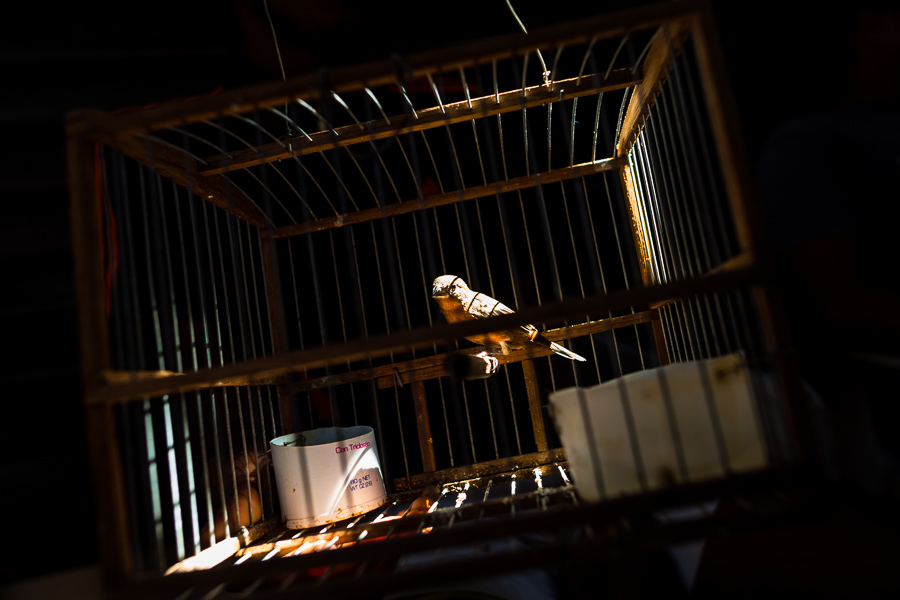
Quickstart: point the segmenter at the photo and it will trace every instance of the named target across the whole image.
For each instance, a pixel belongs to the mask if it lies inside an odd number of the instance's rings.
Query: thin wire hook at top
[[[543,81],[544,85],[550,85],[550,77],[551,71],[547,69],[547,66],[539,49],[534,49],[541,63],[543,70]],[[524,33],[528,33],[524,25],[511,4],[511,0],[506,0],[506,3],[510,11]]]

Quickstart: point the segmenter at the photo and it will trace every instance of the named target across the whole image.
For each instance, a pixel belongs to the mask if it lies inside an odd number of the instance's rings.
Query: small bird
[[[503,314],[510,314],[515,312],[497,300],[481,293],[471,290],[461,278],[453,275],[443,275],[433,281],[432,296],[438,303],[448,323],[456,323]],[[500,348],[503,354],[508,354],[509,350],[524,348],[531,344],[551,349],[557,354],[571,360],[585,361],[586,359],[547,339],[531,324],[512,329],[475,335],[465,338],[475,343],[494,348]]]

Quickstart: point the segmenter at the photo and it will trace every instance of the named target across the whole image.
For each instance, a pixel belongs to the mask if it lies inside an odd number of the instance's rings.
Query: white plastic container
[[[750,373],[741,354],[732,354],[712,359],[672,364],[635,373],[588,388],[569,388],[550,394],[551,411],[580,495],[587,500],[597,501],[603,498],[661,488],[672,483],[697,481],[724,476],[728,473],[759,469],[766,465],[766,454],[754,405]]]
[[[363,426],[341,428],[337,427],[317,429],[282,436],[270,442],[283,521],[287,528],[299,529],[338,521],[365,513],[384,504],[387,498],[372,428]]]

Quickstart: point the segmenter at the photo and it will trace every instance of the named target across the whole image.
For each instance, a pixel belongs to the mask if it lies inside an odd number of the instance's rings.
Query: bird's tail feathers
[[[551,343],[551,349],[557,354],[571,360],[575,360],[585,362],[586,360],[585,358],[571,351],[560,345],[555,343]]]

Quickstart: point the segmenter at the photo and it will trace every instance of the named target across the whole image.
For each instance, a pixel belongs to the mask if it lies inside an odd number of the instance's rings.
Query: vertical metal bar
[[[424,298],[430,326],[433,322],[432,313],[433,308],[430,293],[431,279],[425,276],[426,260],[432,275],[436,271],[435,260],[435,253],[433,249],[432,238],[428,233],[429,229],[426,211],[421,211],[417,214],[411,215],[415,237],[420,269]],[[410,145],[410,150],[408,154],[402,142],[397,141],[399,147],[413,179],[419,199],[425,199],[421,183],[422,179],[419,169],[418,152],[416,151],[415,136],[411,135],[407,139]],[[450,465],[454,466],[454,457],[443,382],[439,386],[439,391],[445,426],[445,431],[449,455]],[[443,273],[445,270],[442,247],[437,254],[440,258]],[[422,220],[423,233],[420,237],[418,219]],[[432,214],[436,217],[436,210],[432,209]],[[438,244],[440,248],[439,229],[438,231]],[[421,253],[424,246],[425,256]]]
[[[440,226],[437,209],[432,207],[431,212],[434,222],[434,226],[435,238],[437,242],[438,254],[441,264],[441,272],[446,274],[446,263]],[[474,438],[471,426],[471,418],[469,412],[469,404],[465,386],[461,384],[458,388],[462,395],[462,402],[466,416],[466,422],[468,426],[469,439],[472,451],[473,461],[477,462],[477,456],[474,444]],[[424,131],[420,131],[426,148],[427,153],[431,161],[440,191],[444,194],[444,187],[440,177],[438,168]],[[472,281],[468,271],[468,261],[464,255],[463,261],[466,267],[466,280]],[[449,436],[449,428],[448,431],[448,445],[452,447]],[[441,392],[443,398],[443,388]]]
[[[477,453],[475,446],[475,438],[472,427],[472,421],[470,413],[468,400],[466,394],[465,385],[460,385],[458,386],[463,398],[463,404],[465,412],[467,429],[469,436],[470,445],[472,454],[472,462],[478,462]]]
[[[270,332],[270,339],[274,349],[275,323],[269,318],[272,312],[268,300],[269,292],[264,263],[262,232],[247,223],[248,236],[248,252],[251,269],[252,288],[256,315],[256,323],[259,330],[259,355],[253,343],[253,358],[267,355],[266,340],[266,331]],[[254,461],[256,470],[258,491],[260,495],[262,513],[259,517],[263,520],[266,516],[266,507],[271,512],[274,508],[274,497],[269,470],[262,468],[267,449],[267,441],[274,438],[274,431],[267,435],[264,395],[268,401],[268,405],[272,407],[272,386],[256,387],[256,401],[258,412],[261,440],[257,440],[255,426],[253,430]],[[261,285],[257,278],[257,266],[262,272],[263,281]],[[260,297],[261,292],[265,306],[261,306]],[[258,254],[253,252],[254,247],[258,250]],[[265,487],[266,494],[263,493],[263,484]]]
[[[682,352],[681,338],[677,333],[668,304],[662,304],[659,308],[664,323],[667,329],[667,339],[670,340],[672,354],[674,355],[677,362],[683,361],[685,358]]]
[[[661,321],[660,308],[653,309],[653,316],[651,322],[658,357],[661,365],[666,365],[670,363],[670,359],[666,342],[665,330]]]
[[[658,282],[669,282],[670,276],[667,261],[667,253],[664,246],[665,234],[662,228],[661,218],[659,214],[658,199],[654,177],[647,160],[647,137],[643,129],[638,135],[637,142],[634,147],[634,164],[641,183],[642,195],[642,208],[647,229],[647,233],[653,259],[652,264],[655,269]]]
[[[735,112],[735,103],[727,84],[728,78],[720,50],[721,46],[710,13],[702,10],[692,22],[692,37],[701,76],[705,82],[704,89],[709,118],[726,189],[726,198],[736,219],[735,224],[739,248],[754,251],[761,247],[760,235],[762,218],[759,209],[746,201],[746,191],[753,186],[746,185],[752,180],[746,149]]]
[[[405,444],[405,437],[403,433],[403,427],[399,399],[399,391],[396,385],[393,388],[394,392],[395,404],[397,415],[398,428],[401,444],[401,448],[404,464],[406,478],[409,480],[410,474],[409,464],[407,452]]]
[[[689,218],[686,227],[682,206],[685,202],[683,184],[680,177],[680,170],[672,166],[679,157],[678,152],[670,152],[667,133],[671,131],[667,115],[667,86],[659,96],[655,109],[660,125],[656,146],[658,150],[658,161],[666,166],[668,176],[667,180],[673,184],[667,190],[667,195],[671,200],[674,211],[673,229],[678,233],[676,239],[682,272],[682,276],[695,276],[699,271],[699,266],[696,261],[697,255],[696,242],[690,234],[694,230]],[[697,318],[702,312],[699,297],[688,303],[696,330],[698,323],[700,331],[695,334],[698,340],[703,340],[706,356],[710,355],[710,336],[707,331],[707,318]],[[716,344],[714,325],[710,320],[709,327],[713,329],[712,336],[714,346]],[[691,262],[691,248],[695,260]],[[707,307],[710,301],[706,296]]]
[[[235,274],[230,278],[226,276],[226,256],[222,247],[222,238],[218,211],[213,211],[212,216],[215,228],[216,238],[216,245],[222,290],[223,311],[217,311],[217,335],[219,336],[218,357],[220,365],[225,365],[225,339],[227,338],[229,355],[233,361],[235,356],[231,310],[227,281],[237,282]],[[235,444],[231,425],[232,421],[227,391],[223,395],[223,405],[225,416],[225,428],[227,443],[227,462],[221,466],[227,466],[231,487],[231,498],[234,502],[234,513],[235,517],[239,514],[238,497],[238,485],[234,457]],[[240,528],[228,516],[227,503],[229,498],[225,493],[225,473],[220,473],[220,490],[223,501],[222,506],[224,512],[225,536],[235,535]],[[234,249],[233,236],[228,215],[222,215],[226,221],[230,253],[234,264]],[[240,396],[237,389],[232,389],[236,407],[240,412]],[[223,322],[225,326],[223,333],[221,325]]]
[[[709,415],[713,425],[714,436],[717,452],[724,473],[729,474],[731,470],[727,452],[727,446],[724,439],[721,420],[718,409],[712,390],[711,375],[707,364],[702,362],[698,363],[703,387],[703,393]]]
[[[381,261],[377,246],[374,223],[370,222],[370,229],[372,237],[374,255],[379,286],[381,295],[385,326],[386,331],[390,333],[390,326],[387,308],[387,297],[384,287],[384,281],[381,268]],[[408,463],[407,454],[399,401],[399,394],[395,386],[395,404],[397,412],[398,428],[404,460],[407,478],[410,475]],[[356,256],[356,248],[354,244],[354,259],[357,260]],[[394,361],[393,352],[389,356],[391,361]],[[368,332],[365,333],[366,337],[368,337]]]
[[[639,261],[642,280],[645,285],[651,285],[654,280],[653,269],[651,265],[650,249],[648,246],[641,205],[640,186],[636,173],[633,167],[633,153],[629,151],[627,155],[628,164],[621,167],[619,172],[627,207],[634,243]]]
[[[577,280],[579,285],[579,293],[583,299],[585,296],[585,291],[581,263],[579,259],[579,253],[575,235],[572,225],[572,221],[569,209],[569,203],[565,191],[565,185],[560,182],[560,190],[566,223],[572,245],[572,260],[575,267]],[[576,386],[580,383],[579,371],[573,360],[571,366]],[[558,279],[559,300],[562,300],[562,286]],[[574,343],[571,339],[568,346],[572,347]]]
[[[188,203],[191,238],[193,242],[193,255],[196,278],[197,293],[201,310],[199,324],[202,347],[205,352],[206,366],[211,366],[210,346],[211,342],[207,322],[207,313],[208,307],[203,273],[208,272],[210,276],[210,287],[214,289],[213,270],[211,265],[207,271],[201,265],[201,246],[200,242],[202,234],[197,223],[196,206],[198,202],[205,204],[202,200],[195,198]],[[211,531],[214,518],[212,503],[209,470],[209,457],[207,451],[207,443],[203,405],[200,393],[195,393],[196,409],[200,425],[202,473],[202,487],[206,500],[206,519]],[[218,435],[217,431],[215,406],[214,401],[211,405],[214,443],[218,456]],[[193,368],[198,370],[201,366],[201,355],[197,350],[197,345],[195,340],[193,356]],[[208,227],[206,227],[205,234],[207,250],[209,246]],[[193,333],[195,326],[192,322],[191,328]],[[212,540],[205,541],[211,545]],[[187,267],[184,272],[187,276]],[[204,540],[200,540],[202,546]]]
[[[683,319],[674,303],[668,303],[665,308],[668,311],[674,335],[678,341],[678,345],[682,356],[682,360],[692,360],[695,358],[692,353],[692,349],[690,345],[690,340],[686,333]]]
[[[173,480],[176,470],[172,458],[171,422],[169,410],[169,396],[165,395],[155,404],[148,400],[145,404],[145,419],[148,445],[147,449],[151,483],[151,487],[157,495],[154,499],[154,518],[156,539],[163,568],[170,560],[166,555],[165,534],[161,504],[155,500],[162,499],[161,483],[170,483],[168,499],[171,503],[172,516],[176,524],[180,523],[178,483]],[[151,245],[151,240],[155,240],[160,231],[166,233],[160,227],[162,204],[161,177],[154,172],[148,173],[149,188],[146,195],[142,184],[142,203],[147,285],[153,329],[153,337],[157,369],[166,370],[162,328],[165,324],[159,310],[168,308],[165,302],[159,303],[165,291],[157,293],[157,288],[166,284],[163,261],[160,254],[163,250],[160,244]],[[153,422],[154,413],[159,414],[162,440],[161,446],[163,456],[159,456],[158,442],[154,433],[157,429]],[[179,557],[183,556],[180,539],[176,537],[176,551]],[[148,211],[148,204],[155,205]],[[151,224],[154,234],[151,238]]]
[[[146,444],[146,466],[148,473],[151,501],[151,507],[153,518],[153,532],[155,544],[153,550],[157,564],[157,569],[161,571],[166,567],[166,553],[164,537],[162,510],[162,500],[160,487],[159,466],[159,461],[156,450],[156,443],[155,429],[153,423],[153,405],[149,399],[143,399],[142,406],[144,433]]]
[[[102,196],[112,204],[108,209],[109,215],[116,218],[118,235],[107,234],[107,248],[117,247],[119,271],[112,289],[113,297],[111,332],[115,335],[117,360],[114,366],[118,369],[141,370],[144,364],[139,319],[134,316],[139,312],[134,249],[134,238],[129,209],[128,173],[121,154],[115,153],[112,157],[117,167],[111,170],[116,187]],[[131,516],[129,520],[134,572],[139,573],[146,571],[144,551],[146,521],[144,507],[145,499],[150,495],[148,491],[149,483],[141,474],[150,473],[143,450],[146,443],[142,430],[141,405],[135,402],[120,406],[116,410],[121,412],[120,428],[129,433],[122,438],[122,461],[126,467],[123,473],[126,486],[126,497],[129,501],[127,509]],[[136,324],[132,336],[128,337],[129,327]],[[106,174],[105,165],[101,161],[101,167]],[[105,153],[99,152],[101,160]],[[105,178],[100,184],[106,186]]]
[[[425,266],[422,254],[422,245],[420,241],[419,230],[416,217],[414,214],[411,219],[415,236],[416,247],[418,252],[419,260],[420,272],[422,280],[422,286],[425,296],[429,325],[433,324],[431,310],[429,288],[430,290],[429,282],[425,276]],[[445,427],[445,431],[449,455],[450,467],[454,466],[453,452],[449,428],[449,422],[447,415],[446,401],[442,385],[438,386]],[[433,259],[432,254],[428,254],[429,262]],[[436,352],[437,347],[436,344],[434,347]]]
[[[689,162],[684,162],[679,172],[685,174],[689,192],[687,196],[691,201],[691,208],[690,217],[696,225],[697,229],[691,231],[692,238],[700,242],[699,271],[704,272],[714,264],[709,244],[712,240],[707,239],[702,227],[703,219],[700,202],[701,197],[705,202],[705,188],[697,181]],[[673,96],[671,121],[675,124],[675,136],[680,146],[679,151],[681,156],[686,157],[686,161],[690,160],[695,155],[690,134],[686,130],[687,122],[684,116],[684,108],[675,94],[677,90],[673,89],[671,92]]]
[[[672,393],[668,383],[666,371],[662,369],[658,371],[658,381],[659,381],[668,424],[675,453],[676,462],[678,469],[679,476],[676,480],[680,482],[685,482],[690,480],[686,458],[684,452],[684,444],[678,424],[674,407]]]
[[[391,260],[389,250],[386,257],[388,271],[391,277],[393,302],[391,302],[395,309],[398,326],[402,327],[403,315],[400,310],[400,301],[406,309],[406,322],[409,329],[410,323],[405,286],[402,276],[402,266],[399,242],[397,235],[395,222],[391,218],[390,227],[382,219],[382,230],[384,243],[389,246],[392,238],[394,242],[396,263]],[[381,261],[378,253],[374,223],[370,223],[373,241],[374,250],[384,308],[385,327],[386,331],[390,331],[390,322],[387,307],[389,297],[385,290],[381,270]],[[379,161],[390,182],[399,201],[400,195],[387,168],[376,146],[370,140],[370,145],[375,156]],[[395,400],[398,412],[398,424],[407,472],[409,474],[405,448],[402,420],[400,420],[399,395],[395,394]],[[383,185],[380,171],[375,170],[377,190],[371,190],[376,197],[376,202],[381,206],[378,197],[383,195]],[[367,114],[370,114],[370,107],[366,105]],[[390,358],[393,362],[393,353]]]
[[[572,225],[572,218],[569,208],[569,203],[564,182],[560,182],[560,190],[566,223],[572,247],[572,259],[575,266],[581,297],[585,297],[585,289],[579,250],[576,241],[576,237]],[[570,132],[568,136],[572,141],[572,148],[570,152],[570,167],[574,162],[575,115],[577,104],[577,99],[573,100],[572,118],[569,124]],[[575,188],[579,208],[583,217],[585,217],[586,189],[584,178],[580,178],[585,191],[582,195],[577,193],[580,189],[576,183]],[[564,128],[566,124],[566,107],[565,103],[560,103],[561,120]],[[571,366],[576,385],[579,385],[579,371],[573,362]],[[582,218],[582,231],[584,235],[584,241],[588,240],[586,219]],[[559,299],[562,299],[562,289],[557,269],[557,285],[559,293]],[[593,337],[590,337],[591,343],[593,349]],[[596,359],[596,350],[594,354]]]
[[[547,171],[552,171],[552,150],[551,152],[552,144],[552,123],[553,103],[549,103],[546,105],[547,109],[546,129],[547,137]]]
[[[674,172],[677,176],[679,194],[683,201],[676,204],[679,218],[679,229],[685,232],[686,238],[686,246],[690,246],[689,260],[687,264],[691,275],[702,273],[708,261],[704,262],[701,258],[697,242],[700,237],[699,232],[695,230],[694,221],[689,210],[687,198],[696,196],[693,191],[688,195],[682,175],[686,168],[682,163],[685,155],[683,149],[669,152],[669,148],[674,144],[675,133],[672,127],[668,97],[673,93],[670,86],[665,86],[662,91],[657,104],[661,116],[666,124],[662,134],[667,143],[663,144],[669,163],[675,165]],[[712,295],[712,300],[715,307],[721,334],[716,334],[716,321],[711,318],[704,320],[709,326],[712,331],[713,343],[716,355],[721,353],[719,346],[719,338],[725,335],[725,343],[727,348],[727,329],[719,295]],[[710,296],[705,296],[708,311],[713,312],[710,303]]]
[[[639,200],[637,188],[630,165],[631,158],[628,165],[623,165],[619,170],[619,180],[625,200],[626,212],[630,222],[630,228],[638,261],[638,266],[643,284],[648,286],[652,280],[652,276],[648,262],[648,250],[638,226],[639,220]],[[619,252],[619,260],[622,271],[626,290],[630,288],[628,270],[622,249],[623,245],[618,233],[618,228],[611,194],[605,172],[603,174],[607,202]],[[635,331],[642,368],[646,368],[643,352],[640,342],[640,335],[636,324]],[[617,353],[617,358],[619,362],[619,372],[622,373],[622,365]],[[632,314],[635,308],[631,307]]]
[[[693,312],[689,310],[690,305],[681,300],[676,300],[673,305],[675,309],[681,313],[681,319],[684,323],[684,328],[687,333],[688,346],[691,350],[691,355],[696,359],[703,358],[703,352],[697,330],[697,324]]]
[[[294,250],[293,252],[294,239],[289,239],[287,243],[288,247],[288,256],[293,296],[294,313],[296,321],[299,340],[299,346],[301,350],[305,348],[303,329],[303,321],[300,315],[299,297],[296,274],[297,270],[294,259]],[[285,433],[300,431],[302,427],[299,414],[294,416],[295,423],[293,427],[289,429],[285,426]],[[309,419],[310,427],[313,427],[314,419],[312,411],[312,402],[310,396],[311,392],[307,392],[307,407],[309,414]],[[305,368],[301,376],[305,378],[308,373]],[[293,397],[290,401],[293,407]]]
[[[575,163],[575,132],[576,118],[578,102],[578,98],[574,98],[572,102],[572,108],[571,121],[569,125],[569,135],[567,136],[569,141],[569,167],[573,166]],[[598,107],[601,100],[598,98]],[[602,97],[602,93],[598,95]]]
[[[693,213],[686,219],[693,239],[699,239],[702,258],[695,248],[697,267],[703,273],[719,260],[714,236],[704,235],[703,220],[699,202],[707,202],[706,190],[701,181],[697,181],[689,165],[685,165],[678,171],[686,173],[690,193],[688,197],[692,199]],[[683,94],[679,89],[677,75],[673,78],[672,87],[667,87],[668,95],[672,96],[672,110],[677,113],[672,118],[676,125],[677,136],[681,146],[681,151],[674,156],[696,157],[696,151],[687,130],[688,119],[686,115]],[[720,324],[724,332],[728,330],[719,300],[719,295],[713,295],[718,312]],[[732,309],[732,331],[736,333],[736,322],[734,318]],[[662,107],[667,110],[668,104],[664,94]],[[696,222],[696,230],[692,224]],[[730,302],[726,295],[726,303]],[[676,97],[676,90],[680,95]]]
[[[528,60],[530,55],[526,53],[523,60],[522,81],[522,86],[520,95],[523,105],[521,109],[522,117],[522,126],[524,139],[525,159],[525,175],[530,175],[530,163],[529,142],[527,116],[527,109],[524,104],[526,85],[526,80]]]
[[[693,356],[697,359],[702,359],[704,355],[694,313],[690,308],[690,304],[682,300],[678,300],[675,304],[681,312],[687,333],[690,346]]]
[[[343,301],[343,293],[341,285],[341,274],[338,265],[338,254],[335,248],[333,231],[329,230],[327,233],[330,248],[336,288],[335,300],[337,305],[337,311],[340,318],[342,339],[345,343],[348,339],[347,334],[347,329]],[[356,398],[354,386],[351,383],[349,386],[354,425],[358,425],[358,416]],[[347,363],[348,369],[352,368],[349,360]],[[326,368],[327,374],[330,368]]]
[[[688,157],[692,162],[679,171],[685,171],[692,190],[694,209],[694,219],[697,224],[697,230],[706,260],[704,264],[698,264],[701,271],[721,261],[724,255],[716,243],[715,236],[705,234],[712,234],[711,229],[703,226],[703,218],[710,210],[710,201],[714,205],[711,209],[719,215],[720,224],[723,228],[723,240],[727,239],[721,219],[721,212],[718,208],[719,204],[712,180],[713,168],[707,153],[706,158],[705,178],[693,176],[699,158],[696,146],[700,145],[705,155],[705,144],[699,122],[700,115],[695,113],[689,116],[686,104],[684,86],[679,73],[682,60],[674,60],[673,71],[670,78],[670,84],[667,88],[668,94],[664,94],[661,100],[663,108],[667,108],[666,95],[673,96],[673,108],[677,113],[676,120],[682,145],[682,155]],[[693,97],[693,90],[689,89],[687,93]],[[720,323],[722,318],[721,309],[719,309]],[[692,219],[688,219],[689,228],[691,226]],[[710,187],[704,185],[708,180]],[[689,127],[692,122],[694,127]]]
[[[599,93],[597,101],[597,106],[595,110],[594,120],[594,124],[592,132],[592,138],[591,161],[597,161],[597,143],[600,124],[600,119],[603,95]],[[627,97],[627,89],[625,94]]]
[[[684,255],[688,259],[685,264],[685,272],[689,275],[694,275],[702,271],[703,267],[701,263],[697,245],[698,241],[698,234],[695,230],[693,221],[688,210],[687,199],[693,196],[693,188],[690,194],[685,190],[685,179],[684,174],[687,169],[683,152],[673,148],[675,135],[673,131],[672,123],[677,117],[670,116],[668,97],[672,94],[670,86],[664,86],[657,100],[656,109],[660,123],[659,140],[659,147],[671,174],[672,185],[671,194],[675,200],[674,204],[678,221],[678,228],[684,238]]]
[[[463,228],[462,213],[466,209],[456,202],[453,207],[460,239],[467,280],[472,281],[472,272],[469,258],[474,252],[470,236],[468,234],[468,226]],[[458,154],[449,123],[444,123],[450,152],[456,167],[455,176],[458,189],[462,192],[466,187]],[[487,399],[486,406],[491,434],[495,452],[495,458],[499,458],[497,435],[490,399],[490,392],[486,382],[483,383]],[[466,405],[468,418],[468,403],[466,387],[465,383],[462,387],[463,398]],[[473,457],[475,453],[473,435],[472,441]],[[440,98],[435,91],[439,104]],[[442,112],[444,106],[441,104]],[[471,433],[471,422],[469,428]]]
[[[195,370],[197,361],[193,314],[191,298],[187,259],[187,247],[185,243],[178,190],[173,183],[173,198],[175,206],[176,225],[183,277],[184,302],[189,339],[187,352],[183,351],[178,354],[177,366],[180,372],[185,372],[185,362],[189,370]],[[200,551],[199,515],[196,483],[194,475],[193,446],[193,436],[191,436],[185,396],[181,395],[182,426],[184,439],[182,441],[185,465],[184,469],[187,482],[189,498],[190,523],[194,555]],[[201,450],[201,456],[205,456],[202,416],[198,421],[199,439]],[[187,203],[193,202],[189,191],[187,197]],[[193,397],[199,402],[199,395],[194,392]]]
[[[590,237],[594,250],[594,257],[596,261],[597,271],[594,275],[596,290],[597,286],[597,279],[599,279],[599,287],[604,293],[608,292],[604,266],[600,254],[600,247],[593,216],[585,178],[581,178],[581,186],[582,194],[580,207],[584,209],[587,217],[582,221],[589,224]],[[612,205],[612,200],[605,171],[602,175],[607,196],[610,220],[623,272],[625,289],[628,289],[629,285],[627,272],[625,268],[621,242],[618,231],[618,227]],[[611,333],[619,375],[623,374],[621,359],[616,333],[613,329]],[[602,380],[600,373],[600,367],[594,343],[594,336],[590,336],[591,342],[596,365],[595,369],[598,381]],[[599,117],[599,100],[598,98],[598,119]],[[607,315],[612,316],[611,310]],[[635,312],[632,307],[631,312]]]
[[[499,194],[495,194],[497,213],[500,219],[500,229],[509,277],[511,284],[513,306],[518,308],[518,302],[516,268],[514,257],[510,251],[510,245],[507,233],[509,229],[508,218]],[[497,132],[501,155],[503,162],[502,176],[498,167],[496,157],[496,151],[490,129],[489,121],[484,114],[481,122],[484,129],[488,158],[490,162],[493,179],[498,181],[500,177],[507,178],[505,158],[502,154],[503,150],[502,125],[499,113],[497,119]],[[516,439],[517,454],[521,454],[521,439],[516,416],[516,405],[508,368],[504,370],[509,396],[513,427]],[[476,199],[476,207],[485,255],[490,287],[492,296],[496,297],[493,273],[491,269],[482,222],[481,207],[480,199]],[[473,135],[477,148],[483,183],[487,185],[487,177],[474,118],[472,124]],[[496,76],[496,62],[492,63],[493,84],[495,95],[500,93]],[[476,78],[479,88],[484,89],[480,71],[476,69]],[[483,104],[485,112],[488,104]]]
[[[229,223],[234,223],[234,230],[237,234],[236,247],[232,249],[238,260],[234,268],[239,297],[239,305],[241,309],[237,316],[240,324],[240,341],[242,360],[248,360],[255,355],[255,337],[252,319],[252,306],[249,294],[253,287],[248,280],[247,265],[249,261],[248,250],[242,233],[243,222],[235,218],[229,218]],[[254,520],[254,515],[251,496],[252,482],[248,465],[251,455],[255,457],[257,450],[255,424],[255,416],[253,408],[253,394],[256,390],[248,386],[239,388],[246,395],[249,426],[244,421],[244,411],[242,403],[237,404],[242,446],[244,480],[247,498],[247,512],[251,524]],[[238,521],[238,527],[242,526],[240,522],[240,511],[237,510],[235,517]],[[250,439],[250,446],[248,451],[248,431]],[[237,506],[239,500],[236,496],[235,501]],[[243,298],[243,305],[240,304],[240,298]],[[249,233],[246,244],[249,244]],[[240,269],[238,274],[238,264]]]
[[[535,289],[538,307],[541,305],[540,286],[539,288],[536,266],[533,253],[529,230],[528,227],[523,227],[523,232],[525,236],[525,241],[528,252],[530,266]],[[520,210],[522,215],[523,223],[528,223],[525,207],[523,195],[521,191],[517,191]]]
[[[584,178],[580,178],[580,186],[575,186],[576,191],[580,190],[578,207],[581,213],[582,228],[589,228],[589,235],[585,234],[585,240],[590,240],[593,247],[597,270],[592,272],[595,292],[599,289],[606,293],[607,289],[606,277],[603,262],[600,255],[600,248],[588,193],[587,184]],[[622,375],[622,366],[617,337],[615,328],[610,333],[619,374]],[[598,381],[602,381],[597,351],[594,336],[589,337],[595,364],[594,368]],[[614,215],[610,212],[613,230],[620,256],[622,251],[618,237],[618,226],[615,222]],[[628,285],[627,273],[625,279],[626,289]],[[612,311],[608,311],[608,316],[612,317]],[[582,288],[582,298],[585,292]],[[607,185],[607,195],[609,190]]]
[[[642,129],[638,137],[639,143],[635,145],[636,163],[639,167],[645,187],[645,205],[648,215],[648,220],[656,238],[655,257],[663,283],[675,279],[672,270],[672,252],[670,233],[666,225],[660,197],[661,193],[657,179],[658,172],[654,169],[650,157],[650,147],[652,143],[649,130],[650,126],[650,117],[645,117]]]
[[[599,453],[599,445],[597,442],[592,420],[585,395],[584,388],[577,388],[578,403],[585,429],[585,438],[587,441],[593,469],[598,485],[598,489],[600,497],[605,497],[607,493],[601,460]],[[566,477],[564,471],[562,476]]]
[[[641,489],[645,492],[648,487],[648,483],[646,470],[638,436],[627,385],[623,379],[618,379],[618,386],[622,408],[629,440],[631,452],[633,456]]]
[[[369,337],[367,318],[365,312],[365,291],[362,286],[356,238],[356,227],[350,227],[348,234],[345,238],[347,246],[347,256],[352,258],[352,263],[355,276],[351,281],[356,283],[357,306],[364,337]],[[359,211],[356,203],[342,178],[340,155],[337,155],[337,168],[331,165],[322,152],[322,156],[333,173],[338,184],[338,195],[341,208],[345,206],[347,199]],[[385,448],[381,423],[381,419],[374,382],[370,381],[376,424],[376,431],[381,448]],[[385,302],[383,283],[381,276],[380,261],[377,251],[374,223],[370,223],[370,228],[378,269],[378,281],[381,288],[381,299]],[[405,441],[399,411],[399,399],[395,390],[395,401],[398,411],[398,420],[402,452],[406,461]],[[387,306],[383,305],[385,316],[385,327],[390,330],[387,314]],[[332,402],[332,415],[336,415],[335,407]],[[314,260],[311,260],[310,267],[314,269]],[[369,358],[368,363],[371,368],[373,363]],[[384,469],[387,473],[387,463]],[[409,474],[407,465],[407,478]]]
[[[475,200],[476,213],[482,244],[482,248],[490,289],[490,296],[496,297],[493,274],[491,269],[490,254],[488,250],[481,210],[481,198]],[[508,394],[510,400],[512,415],[512,422],[517,442],[518,454],[521,454],[518,426],[512,388],[507,368],[505,370]],[[473,138],[476,145],[476,149],[482,176],[483,185],[488,185],[475,119],[471,120]],[[491,413],[491,428],[494,438],[496,451],[496,433],[493,422],[493,416]],[[488,399],[488,404],[490,407],[490,393],[488,389],[487,381],[485,381],[485,389]],[[501,225],[504,238],[506,234],[505,228]],[[509,248],[505,246],[505,252],[509,255]],[[465,92],[468,98],[468,87]]]
[[[643,176],[638,164],[636,144],[628,154],[628,163],[634,194],[634,202],[632,223],[643,250],[647,269],[647,284],[660,281],[654,249],[651,242],[651,235],[645,207],[645,198],[646,194]]]
[[[685,265],[682,245],[683,231],[675,224],[675,219],[679,212],[677,199],[669,184],[671,179],[671,166],[666,164],[663,160],[664,144],[656,132],[657,110],[655,106],[646,120],[644,131],[646,135],[648,151],[647,161],[655,174],[654,178],[658,187],[660,218],[666,232],[669,256],[669,270],[677,280],[688,276],[689,270]]]
[[[204,321],[204,330],[207,338],[206,351],[207,362],[210,367],[216,364],[224,364],[220,305],[216,281],[216,266],[213,253],[213,246],[220,248],[218,243],[219,229],[215,209],[209,209],[207,202],[201,202],[202,214],[206,244],[206,264],[210,278],[210,285],[212,313]],[[211,395],[210,409],[212,422],[215,426],[213,430],[214,453],[215,457],[214,466],[218,484],[217,488],[219,505],[224,510],[226,503],[225,484],[223,474],[223,460],[218,426],[219,416],[216,406],[218,399],[224,404],[225,424],[229,423],[228,414],[227,393],[223,390],[213,389]],[[213,518],[209,520],[210,538],[210,545],[217,541]],[[224,519],[224,535],[228,536],[230,532],[228,521]],[[219,248],[219,263],[222,274],[224,276],[223,266],[221,260],[221,251]],[[210,220],[214,221],[214,231],[210,230]],[[227,431],[230,450],[230,427]],[[212,210],[212,216],[208,215],[208,210]],[[213,231],[217,239],[214,243]],[[212,325],[207,331],[211,319]]]
[[[678,334],[685,357],[690,360],[694,359],[692,339],[689,331],[686,327],[683,315],[679,310],[677,302],[672,302],[667,304],[667,309],[672,316],[673,320],[673,325],[677,324]]]
[[[159,228],[162,244],[160,262],[157,268],[162,270],[160,281],[162,289],[158,298],[154,300],[159,309],[155,311],[154,317],[157,321],[157,346],[160,370],[170,369],[182,373],[180,332],[178,326],[178,305],[176,297],[172,261],[172,245],[170,241],[162,179],[158,176],[154,179],[157,183]],[[185,522],[190,526],[190,512],[184,509],[185,498],[179,477],[179,462],[175,444],[176,419],[173,408],[181,397],[171,398],[164,396],[162,401],[165,429],[165,442],[174,520],[174,532],[176,543],[177,561],[186,557]],[[168,353],[164,349],[163,328],[170,330],[172,348]],[[173,194],[177,193],[176,183],[172,183]]]

